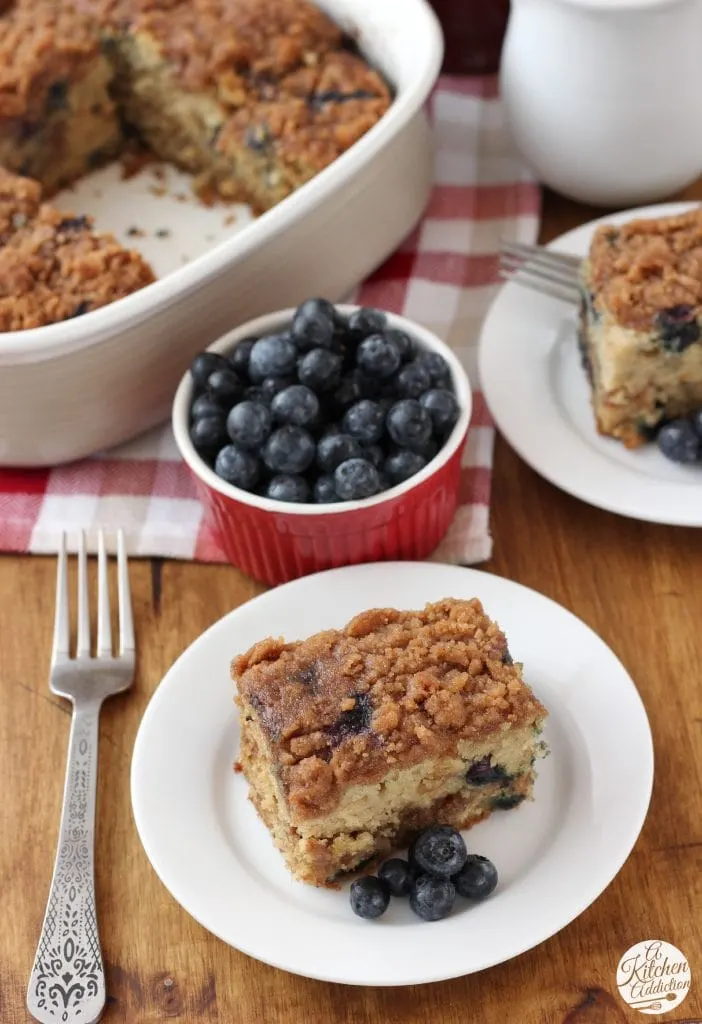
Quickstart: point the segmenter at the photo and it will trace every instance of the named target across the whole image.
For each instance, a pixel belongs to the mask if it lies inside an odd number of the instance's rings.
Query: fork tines
[[[70,626],[66,538],[65,532],[61,537],[58,557],[55,618],[52,663],[70,658]],[[126,551],[123,531],[119,530],[117,537],[118,612],[119,626],[119,657],[134,656],[135,643]],[[103,659],[113,657],[107,554],[103,530],[98,532],[98,592],[96,657]],[[91,637],[88,595],[88,578],[85,533],[80,531],[78,545],[77,589],[78,593],[76,658],[91,658]]]
[[[581,260],[573,255],[515,242],[508,242],[501,245],[499,277],[512,282],[570,303],[577,302],[581,294],[578,282],[578,273]]]

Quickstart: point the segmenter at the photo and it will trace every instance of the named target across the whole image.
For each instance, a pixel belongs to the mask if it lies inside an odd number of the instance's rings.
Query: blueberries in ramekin
[[[200,353],[192,362],[193,397],[190,409],[190,438],[199,455],[226,483],[282,503],[319,504],[366,500],[411,478],[428,464],[444,444],[460,413],[449,365],[439,353],[421,350],[411,334],[389,325],[385,312],[363,306],[347,316],[324,298],[310,298],[294,312],[289,328],[263,337],[242,339],[226,356],[210,352]]]

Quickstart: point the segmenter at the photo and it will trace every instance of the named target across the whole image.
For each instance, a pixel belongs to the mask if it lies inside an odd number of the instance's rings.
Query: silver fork
[[[581,262],[580,258],[572,255],[522,243],[508,242],[501,245],[499,277],[505,280],[512,281],[530,289],[572,304],[579,301],[581,294],[578,282],[578,275]]]
[[[58,559],[54,635],[49,687],[53,693],[70,700],[73,705],[63,803],[57,852],[45,917],[27,992],[27,1007],[35,1019],[46,1024],[92,1024],[100,1018],[106,999],[104,969],[97,924],[94,884],[94,845],[99,719],[101,705],[106,698],[129,688],[134,678],[135,655],[134,634],[124,538],[121,530],[118,536],[119,655],[113,655],[106,548],[102,531],[98,539],[98,608],[96,656],[91,655],[85,538],[81,532],[78,551],[78,582],[77,639],[75,657],[70,654],[69,603],[65,535],[62,539]]]

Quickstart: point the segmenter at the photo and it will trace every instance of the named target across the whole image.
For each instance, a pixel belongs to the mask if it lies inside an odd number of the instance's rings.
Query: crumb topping
[[[299,67],[316,62],[321,54],[341,45],[342,32],[329,17],[307,0],[208,0],[191,0],[168,12],[156,10],[144,14],[134,21],[134,30],[153,36],[165,57],[173,64],[183,84],[190,89],[213,89],[226,96],[227,85],[242,75],[277,78]]]
[[[681,307],[689,307],[693,316],[702,316],[702,207],[678,216],[634,220],[620,227],[602,226],[597,230],[591,246],[588,271],[588,284],[595,294],[596,307],[609,310],[620,325],[638,330],[654,330],[657,315]]]
[[[232,670],[243,715],[254,714],[267,737],[279,776],[291,808],[301,817],[316,817],[335,807],[341,790],[352,784],[380,781],[389,769],[411,765],[430,757],[454,754],[458,740],[478,740],[506,727],[536,724],[547,712],[523,681],[519,664],[510,664],[505,635],[486,615],[480,602],[447,599],[413,613],[381,608],[361,613],[342,630],[324,631],[302,642],[288,644],[269,638],[234,660]]]
[[[99,35],[94,22],[77,11],[51,0],[35,0],[10,9],[0,20],[0,117],[38,119],[47,113],[47,105],[60,102],[68,78],[76,78],[82,65],[88,66],[100,51]]]
[[[390,105],[390,93],[382,78],[360,58],[349,52],[339,51],[324,55],[316,65],[299,69],[284,77],[276,87],[270,85],[258,89],[258,99],[243,105],[229,119],[219,136],[217,148],[224,152],[243,145],[268,160],[272,158],[280,164],[300,173],[325,167],[336,159],[377,123]]]
[[[112,235],[93,233],[91,218],[63,213],[45,204],[39,206],[40,190],[36,183],[2,172],[0,178],[0,331],[11,331],[37,327],[78,316],[123,297],[155,280],[152,270],[139,253],[124,249]]]

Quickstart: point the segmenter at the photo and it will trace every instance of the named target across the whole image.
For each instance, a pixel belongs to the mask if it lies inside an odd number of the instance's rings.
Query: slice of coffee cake
[[[535,760],[545,752],[539,735],[546,711],[522,679],[521,666],[512,661],[504,634],[486,615],[480,602],[447,599],[419,611],[371,610],[358,615],[344,629],[324,631],[296,644],[268,638],[234,660],[231,671],[238,688],[241,725],[240,765],[248,781],[251,798],[296,879],[319,885],[405,843],[419,830],[435,822],[466,829],[497,809],[511,809],[532,794]]]
[[[593,407],[599,432],[620,439],[626,447],[635,447],[650,439],[658,426],[667,420],[687,414],[702,405],[702,208],[681,215],[633,220],[620,227],[602,226],[595,232],[588,259],[583,262],[581,281],[583,296],[580,319],[580,345],[591,385]]]

